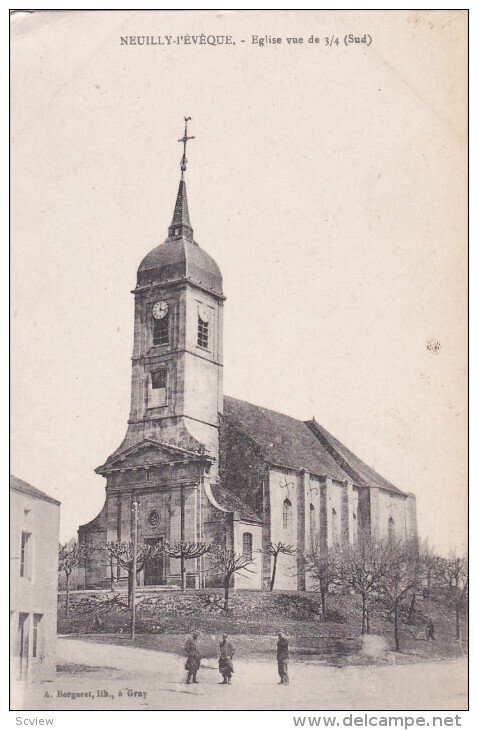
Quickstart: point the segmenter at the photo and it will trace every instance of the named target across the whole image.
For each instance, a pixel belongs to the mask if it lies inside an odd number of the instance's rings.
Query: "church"
[[[165,540],[199,542],[220,545],[253,558],[252,572],[234,574],[235,589],[268,589],[271,576],[271,559],[264,548],[280,541],[295,548],[295,553],[280,556],[275,581],[276,590],[307,590],[310,586],[300,558],[317,545],[321,551],[338,544],[353,544],[362,531],[385,538],[413,539],[417,537],[415,496],[394,486],[351,452],[314,419],[304,422],[268,409],[223,395],[223,312],[225,299],[220,269],[212,257],[195,242],[189,214],[185,180],[187,132],[186,120],[179,187],[167,239],[147,254],[139,266],[136,280],[130,411],[126,434],[120,446],[95,471],[106,479],[104,506],[95,519],[79,528],[79,545],[91,546],[107,542],[132,540],[133,502],[138,502],[138,540],[160,546]],[[141,586],[181,585],[180,560],[163,556],[152,558],[138,577]],[[89,550],[83,564],[81,583],[86,589],[109,586],[111,568],[102,551]],[[187,562],[187,588],[204,588],[220,585],[220,578],[211,571],[206,555]],[[126,579],[120,568],[115,567],[117,580]]]

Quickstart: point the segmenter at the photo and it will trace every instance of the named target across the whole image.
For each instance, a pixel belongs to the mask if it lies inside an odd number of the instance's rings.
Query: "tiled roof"
[[[286,415],[239,400],[224,396],[224,417],[240,432],[256,444],[265,460],[271,463],[297,469],[304,469],[308,472],[317,475],[325,475],[342,481],[348,479],[359,485],[375,485],[387,490],[403,494],[400,490],[381,476],[357,457],[315,421],[303,422]]]
[[[262,520],[255,514],[251,508],[247,505],[238,497],[225,488],[218,485],[211,485],[211,490],[214,500],[222,507],[228,511],[233,512],[236,517],[249,521],[258,522],[262,522]]]
[[[10,474],[10,488],[30,495],[37,498],[59,505],[61,504],[59,501],[51,497],[35,487],[24,481]]]
[[[316,434],[318,438],[340,462],[345,469],[350,473],[352,477],[361,481],[366,484],[379,487],[396,493],[405,494],[404,492],[396,487],[364,462],[339,441],[328,432],[324,427],[317,423],[315,420],[307,422],[308,427]]]
[[[327,475],[342,481],[349,478],[348,474],[342,469],[324,447],[312,433],[305,423],[286,415],[239,400],[225,396],[224,401],[224,416],[234,427],[257,445],[265,460],[276,465],[290,467],[296,469],[303,469],[317,475]]]

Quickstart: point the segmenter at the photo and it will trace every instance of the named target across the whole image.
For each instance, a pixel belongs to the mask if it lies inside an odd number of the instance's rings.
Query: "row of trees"
[[[186,591],[187,565],[188,561],[197,559],[205,555],[209,555],[209,572],[221,576],[224,590],[224,609],[228,610],[230,586],[233,575],[237,572],[253,572],[250,567],[254,561],[253,557],[214,545],[184,541],[165,541],[162,545],[138,544],[136,552],[136,580],[148,561],[160,557],[168,557],[178,559],[180,563],[182,591]],[[95,552],[103,552],[106,556],[110,569],[111,590],[114,590],[115,576],[115,567],[119,566],[126,573],[128,588],[128,606],[131,606],[135,559],[133,542],[129,541],[117,541],[90,546],[60,545],[59,554],[59,570],[65,575],[65,589],[66,593],[65,616],[69,615],[69,605],[70,583],[72,572],[81,562]]]
[[[400,641],[399,636],[400,615],[405,613],[410,622],[413,618],[417,594],[432,597],[449,609],[453,609],[455,616],[455,638],[460,639],[460,617],[466,605],[468,596],[468,565],[465,558],[453,556],[445,558],[433,554],[425,544],[419,545],[415,542],[402,542],[398,540],[377,541],[368,536],[362,536],[355,545],[324,550],[314,549],[305,559],[305,570],[309,572],[316,589],[320,592],[323,615],[327,614],[327,598],[333,586],[348,588],[360,597],[362,612],[362,634],[370,633],[372,611],[379,605],[385,605],[394,621],[395,649],[399,650]]]
[[[400,643],[399,631],[400,617],[405,611],[410,622],[413,617],[417,595],[431,595],[455,612],[455,637],[460,638],[460,617],[467,602],[468,590],[468,568],[466,559],[454,556],[447,558],[434,555],[426,545],[395,540],[375,540],[368,535],[361,535],[354,545],[323,548],[315,544],[307,555],[298,555],[298,569],[309,576],[312,589],[320,594],[323,617],[327,615],[327,600],[332,589],[352,592],[360,597],[362,618],[361,627],[362,634],[370,633],[372,611],[380,604],[386,606],[394,622],[395,646],[398,652]],[[138,544],[136,556],[136,579],[149,560],[163,556],[179,559],[181,568],[181,588],[186,590],[187,562],[208,555],[208,572],[221,577],[224,590],[224,609],[228,611],[230,586],[234,574],[253,572],[254,557],[214,545],[182,541],[167,541],[160,546]],[[104,551],[110,566],[112,590],[115,582],[115,567],[120,566],[126,575],[128,582],[128,604],[131,608],[134,566],[133,544],[129,542],[112,542],[81,549],[77,545],[60,546],[59,565],[65,576],[66,590],[66,616],[69,609],[69,582],[73,568],[92,551]],[[282,542],[275,542],[256,552],[269,554],[271,561],[270,591],[274,589],[279,559],[297,552],[294,547]]]

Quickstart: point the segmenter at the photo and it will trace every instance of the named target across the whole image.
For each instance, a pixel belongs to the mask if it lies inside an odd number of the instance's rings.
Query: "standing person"
[[[280,677],[280,684],[288,685],[289,683],[288,671],[289,653],[289,642],[282,632],[278,632],[277,653],[278,672]]]
[[[232,660],[234,656],[234,648],[228,640],[228,635],[224,633],[219,646],[220,650],[220,654],[218,668],[223,677],[223,682],[220,684],[231,684],[231,678],[234,671]]]
[[[188,672],[186,682],[187,684],[194,683],[198,683],[196,676],[200,666],[201,656],[198,650],[197,645],[198,633],[193,633],[191,637],[187,641],[185,647],[185,653],[187,657],[185,668]]]
[[[427,642],[430,640],[435,640],[435,629],[433,621],[429,619],[426,625],[425,633]]]

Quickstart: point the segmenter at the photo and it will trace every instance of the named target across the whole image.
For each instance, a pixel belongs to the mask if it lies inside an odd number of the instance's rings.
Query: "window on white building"
[[[283,503],[283,529],[288,529],[290,525],[291,519],[291,508],[292,506],[290,500],[286,498]]]
[[[33,625],[32,648],[32,655],[34,659],[40,656],[41,650],[40,648],[41,644],[41,623],[43,616],[42,614],[34,614],[33,619]]]
[[[310,503],[310,528],[312,532],[314,532],[316,528],[316,517],[314,504]]]
[[[31,539],[32,537],[31,533],[23,531],[21,535],[20,562],[20,577],[31,578],[31,561],[32,557],[31,553],[32,541]]]
[[[390,517],[388,521],[388,537],[389,541],[393,541],[395,538],[395,523],[392,517]]]
[[[248,532],[243,533],[243,548],[242,552],[244,557],[249,560],[252,560],[252,534]]]

